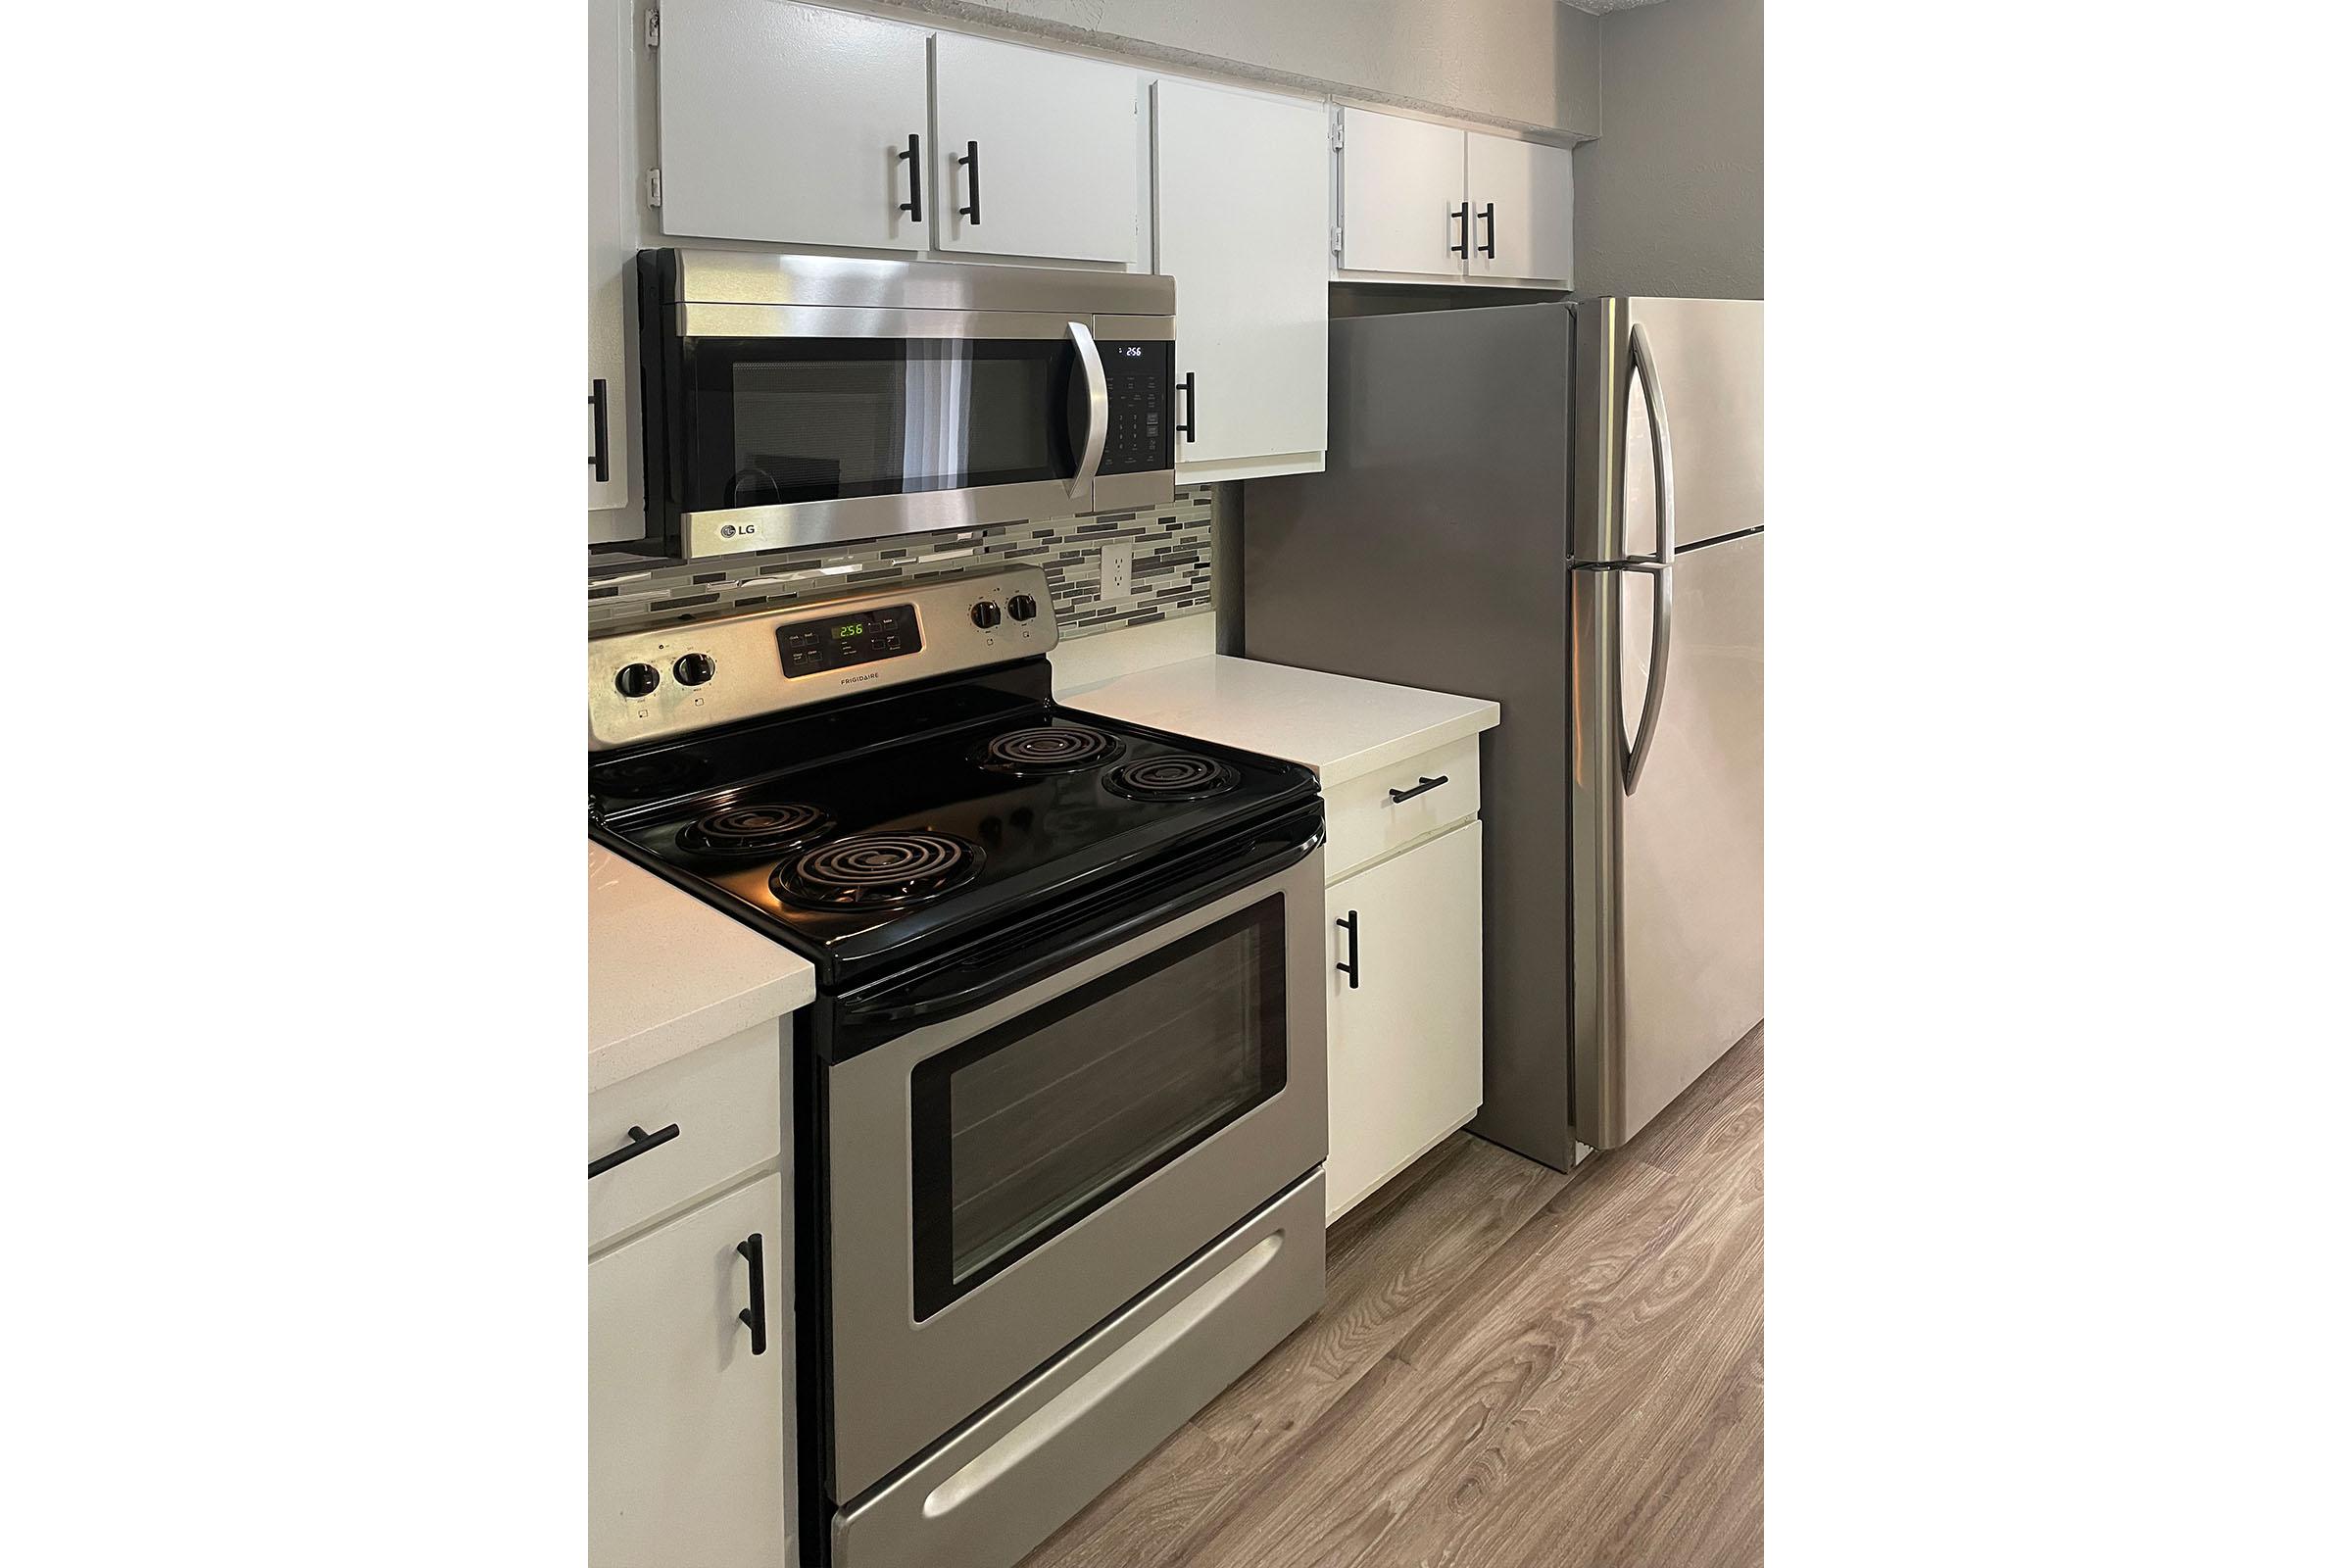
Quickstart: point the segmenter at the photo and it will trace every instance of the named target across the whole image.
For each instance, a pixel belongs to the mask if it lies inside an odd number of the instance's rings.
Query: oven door
[[[1322,1162],[1327,1135],[1320,826],[1301,854],[1278,870],[1171,914],[982,1004],[935,1018],[908,1018],[906,1030],[827,1069],[834,1498],[853,1500],[1193,1258]],[[1025,973],[1038,959],[1007,956],[1003,973]]]
[[[1097,509],[1097,476],[1144,466],[1171,469],[1163,488],[1172,497],[1172,461],[1133,450],[1141,408],[1150,399],[1155,444],[1173,450],[1155,388],[1172,376],[1172,321],[1105,318],[1119,337],[1100,342],[1096,317],[995,311],[711,304],[672,306],[662,372],[659,488],[667,530],[687,559],[1072,514]]]

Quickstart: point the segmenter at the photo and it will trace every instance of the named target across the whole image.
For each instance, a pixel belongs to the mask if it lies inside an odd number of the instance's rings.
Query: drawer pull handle
[[[767,1347],[762,1235],[754,1232],[735,1249],[750,1264],[749,1288],[751,1304],[739,1312],[738,1317],[751,1330],[752,1352],[755,1356],[764,1354]]]
[[[591,1179],[677,1137],[680,1131],[678,1124],[673,1123],[650,1135],[640,1126],[631,1126],[628,1130],[629,1142],[627,1146],[589,1162],[588,1174]]]
[[[1401,803],[1447,783],[1449,776],[1440,775],[1435,777],[1421,776],[1416,786],[1409,789],[1400,790],[1393,788],[1389,792],[1393,803]]]
[[[1350,909],[1346,917],[1334,922],[1337,927],[1346,931],[1348,939],[1348,956],[1346,961],[1335,963],[1335,971],[1347,974],[1348,989],[1358,989],[1360,985],[1360,961],[1358,952],[1358,910]]]

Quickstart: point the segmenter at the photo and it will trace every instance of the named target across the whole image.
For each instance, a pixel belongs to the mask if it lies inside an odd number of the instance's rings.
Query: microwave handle
[[[1093,484],[1103,454],[1108,424],[1108,395],[1106,373],[1094,336],[1088,325],[1073,320],[1067,323],[1086,387],[1086,421],[1079,439],[1080,461],[1067,488],[1073,499],[1091,503]]]

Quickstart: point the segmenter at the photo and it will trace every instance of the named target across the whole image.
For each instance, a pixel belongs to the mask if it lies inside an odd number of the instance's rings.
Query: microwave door
[[[693,559],[1067,514],[1091,505],[1091,472],[1081,478],[1085,447],[1106,427],[1085,356],[1093,346],[1083,322],[1004,313],[906,312],[771,308],[724,311],[724,325],[776,328],[764,335],[685,336],[680,342],[681,460],[673,476],[682,551]]]

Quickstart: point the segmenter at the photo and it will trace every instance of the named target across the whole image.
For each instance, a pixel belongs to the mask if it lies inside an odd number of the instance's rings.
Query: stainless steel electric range
[[[1325,1128],[1321,798],[1304,768],[1064,709],[1050,698],[1054,620],[1043,572],[1020,566],[597,640],[590,645],[592,835],[807,956],[817,969],[817,999],[793,1027],[803,1561],[842,1568],[1011,1565],[1306,1318],[1322,1301]]]

